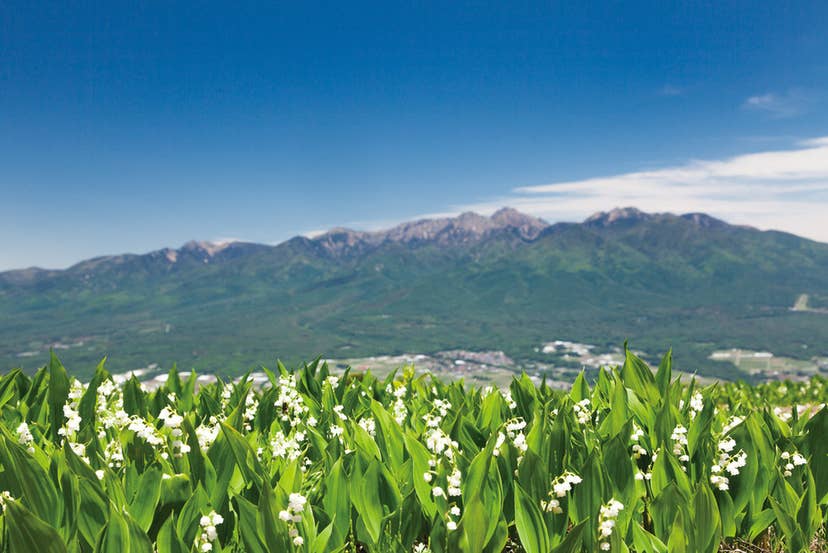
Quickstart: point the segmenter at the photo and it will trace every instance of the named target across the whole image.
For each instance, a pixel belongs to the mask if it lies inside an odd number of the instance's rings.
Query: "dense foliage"
[[[701,389],[672,379],[669,353],[655,372],[628,351],[624,366],[602,371],[590,387],[582,374],[567,393],[534,383],[526,376],[515,379],[508,390],[466,389],[462,383],[447,384],[409,369],[382,382],[368,374],[334,376],[319,362],[292,373],[280,365],[260,390],[247,380],[201,384],[195,373],[183,378],[173,369],[162,388],[147,392],[135,378],[116,383],[101,364],[88,385],[71,378],[56,357],[31,378],[16,370],[0,378],[0,493],[2,551],[79,552],[357,552],[547,552],[612,551],[713,553],[730,538],[796,552],[807,550],[824,530],[828,492],[828,416],[825,381],[751,386],[729,383]]]

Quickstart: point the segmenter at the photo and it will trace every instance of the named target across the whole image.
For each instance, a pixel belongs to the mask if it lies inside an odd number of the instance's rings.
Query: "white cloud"
[[[331,229],[314,229],[307,231],[302,232],[298,235],[311,239],[313,239],[323,235]],[[281,242],[272,242],[275,245]]]
[[[517,187],[511,194],[484,202],[458,206],[457,211],[471,210],[486,214],[506,205],[551,221],[572,221],[581,220],[593,213],[623,206],[634,206],[647,212],[704,212],[736,224],[747,224],[763,229],[779,229],[828,243],[828,225],[825,215],[828,211],[828,136],[797,143],[793,149],[752,153],[720,160],[692,161],[685,164],[666,168],[536,186]]]
[[[764,94],[756,95],[747,98],[743,104],[743,108],[754,111],[764,112],[771,117],[780,119],[794,117],[805,112],[812,101],[812,95],[801,89],[791,89],[786,92],[781,94],[768,92]]]

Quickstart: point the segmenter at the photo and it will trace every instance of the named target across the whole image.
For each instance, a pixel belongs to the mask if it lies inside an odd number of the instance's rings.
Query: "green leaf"
[[[78,522],[78,528],[85,541],[91,546],[95,546],[99,535],[101,531],[106,524],[108,517],[109,505],[109,501],[98,485],[87,480],[79,479],[79,489],[80,507],[77,518]]]
[[[404,445],[403,436],[400,428],[396,421],[388,413],[379,402],[373,400],[371,404],[371,410],[377,423],[376,441],[380,449],[383,453],[383,458],[390,468],[394,473],[401,466],[403,461]]]
[[[406,448],[412,460],[412,470],[413,486],[424,513],[428,519],[432,519],[437,512],[437,506],[432,496],[432,486],[425,480],[424,475],[431,470],[429,463],[430,455],[425,446],[414,437],[405,433],[404,438]]]
[[[222,421],[221,426],[222,434],[226,437],[231,450],[235,459],[237,467],[241,470],[246,482],[252,482],[258,487],[262,487],[264,471],[259,464],[255,454],[250,445],[238,431]]]
[[[335,523],[332,533],[334,543],[343,543],[349,531],[351,516],[351,504],[348,479],[344,469],[342,459],[337,459],[325,478],[325,493],[321,499],[326,513]]]
[[[241,496],[236,496],[232,499],[235,505],[235,510],[238,515],[238,532],[246,553],[267,553],[267,548],[260,537],[260,533],[257,526],[257,507],[253,504]]]
[[[807,482],[805,492],[800,499],[800,506],[797,515],[797,522],[804,535],[806,541],[810,542],[819,527],[822,520],[822,514],[817,504],[816,495],[816,488],[813,476],[807,464],[804,468],[807,475]]]
[[[13,496],[20,497],[26,506],[37,516],[57,528],[61,519],[63,502],[59,492],[54,485],[48,474],[21,446],[6,439],[0,439],[0,460],[5,469],[14,477],[10,487]]]
[[[588,520],[584,520],[570,529],[565,538],[559,545],[552,550],[552,553],[578,553],[582,550],[583,532]]]
[[[637,553],[667,553],[667,546],[655,536],[644,529],[637,521],[632,524],[632,539],[633,545]]]
[[[646,363],[631,352],[625,342],[625,361],[621,370],[621,375],[624,385],[630,388],[641,398],[647,401],[652,405],[658,405],[660,398],[660,394],[655,382],[654,376],[650,368]]]
[[[131,551],[130,544],[130,530],[125,518],[114,509],[110,509],[108,521],[102,533],[96,549],[96,553],[123,553]]]
[[[656,384],[659,391],[662,396],[666,396],[671,383],[672,374],[671,372],[672,364],[672,347],[662,358],[655,377]]]
[[[620,500],[623,504],[628,505],[632,503],[634,492],[635,494],[635,481],[634,477],[633,466],[628,449],[618,436],[607,441],[604,450],[604,463],[608,474],[615,490],[616,490],[615,497]]]
[[[208,511],[208,499],[206,494],[202,487],[198,485],[193,494],[180,510],[178,517],[176,530],[179,537],[186,543],[192,543],[195,539],[196,535],[198,531],[199,521],[203,513]]]
[[[527,553],[548,553],[551,547],[548,533],[539,505],[523,489],[520,485],[515,483],[515,524],[523,547]]]
[[[713,493],[705,482],[698,485],[693,504],[693,519],[691,528],[692,536],[693,551],[700,553],[714,553],[718,551],[721,538],[721,524],[718,507]]]
[[[688,538],[685,525],[685,519],[683,510],[678,510],[676,513],[667,544],[668,552],[671,553],[696,553],[695,551],[688,549]]]
[[[156,468],[149,468],[140,478],[138,489],[128,508],[130,513],[137,523],[144,531],[148,531],[152,523],[155,514],[155,510],[161,495],[161,487],[162,475],[161,471]]]
[[[178,536],[175,527],[173,515],[170,515],[162,525],[158,533],[156,544],[158,553],[189,553],[189,549],[184,544]]]
[[[9,501],[6,505],[5,517],[7,530],[8,544],[8,551],[15,552],[60,553],[67,553],[66,545],[54,528],[37,517],[16,501]]]
[[[292,547],[288,539],[288,529],[286,523],[278,519],[278,513],[283,509],[277,502],[276,495],[268,484],[262,488],[258,507],[257,528],[257,532],[266,546],[269,553],[279,553],[290,551]]]
[[[13,369],[13,370],[4,375],[0,379],[0,408],[13,398],[16,391],[15,382],[22,373],[21,369]]]
[[[356,471],[352,476],[353,485],[350,489],[351,501],[359,515],[359,519],[364,525],[373,544],[378,544],[380,538],[384,516],[380,495],[381,477],[379,461],[373,459],[369,464],[364,473],[360,476]]]
[[[59,442],[61,438],[59,434],[59,429],[63,426],[65,418],[63,412],[63,408],[68,399],[70,384],[68,375],[64,367],[53,351],[50,351],[49,376],[48,396],[51,426],[51,434],[52,438],[55,442]]]
[[[94,430],[95,426],[96,416],[97,391],[100,384],[108,378],[109,374],[104,368],[106,357],[99,362],[94,375],[87,387],[80,400],[78,410],[81,420],[81,434],[86,437],[90,436]]]
[[[752,542],[761,534],[776,520],[776,516],[772,508],[764,510],[755,516],[749,530],[747,539]]]

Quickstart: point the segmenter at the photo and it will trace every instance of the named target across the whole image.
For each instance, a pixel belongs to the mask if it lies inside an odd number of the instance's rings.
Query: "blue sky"
[[[511,205],[551,220],[578,220],[596,210],[627,204],[658,211],[707,211],[735,222],[786,230],[828,241],[828,228],[820,215],[828,206],[828,112],[828,4],[821,1],[781,3],[733,2],[468,3],[464,2],[291,3],[138,3],[11,2],[0,7],[0,270],[28,266],[62,267],[97,254],[149,251],[195,239],[234,238],[268,243],[335,225],[376,228],[419,216]]]

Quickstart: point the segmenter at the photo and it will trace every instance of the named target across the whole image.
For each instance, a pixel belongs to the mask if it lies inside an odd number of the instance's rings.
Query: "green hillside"
[[[728,347],[764,349],[796,359],[828,354],[828,316],[821,311],[791,309],[801,294],[816,298],[828,296],[828,246],[783,233],[733,226],[704,215],[650,215],[627,208],[595,216],[580,224],[548,225],[508,209],[490,218],[467,214],[455,219],[414,222],[381,234],[337,230],[315,239],[298,237],[276,246],[236,243],[220,246],[193,242],[180,249],[94,259],[62,271],[29,270],[0,273],[0,366],[33,369],[46,363],[49,347],[57,344],[62,358],[76,367],[92,367],[106,354],[111,368],[124,370],[154,363],[230,373],[280,358],[293,363],[314,354],[335,358],[450,349],[500,349],[516,359],[531,360],[542,342],[559,338],[609,347],[633,336],[635,349],[655,353],[671,345],[682,353],[675,359],[678,369],[737,377],[734,367],[706,359],[713,350]]]

